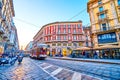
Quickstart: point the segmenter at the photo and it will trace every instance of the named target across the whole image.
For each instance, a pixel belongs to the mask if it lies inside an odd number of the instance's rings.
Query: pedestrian
[[[94,55],[94,59],[97,59],[97,52],[95,50]]]

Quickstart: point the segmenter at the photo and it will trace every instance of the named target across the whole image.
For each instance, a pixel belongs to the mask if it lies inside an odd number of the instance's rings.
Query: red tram
[[[33,48],[30,53],[31,53],[30,56],[32,58],[41,59],[45,59],[47,56],[47,46],[49,45],[45,44],[38,44],[36,48],[35,46],[34,50]]]

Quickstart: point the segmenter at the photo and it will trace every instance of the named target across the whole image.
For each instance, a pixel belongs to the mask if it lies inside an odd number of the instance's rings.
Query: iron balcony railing
[[[4,28],[1,26],[0,27],[0,34],[4,34],[5,32]]]
[[[110,31],[120,28],[120,26],[114,26],[112,27],[106,27],[105,29],[101,29],[93,30],[92,33],[96,33],[103,32]]]

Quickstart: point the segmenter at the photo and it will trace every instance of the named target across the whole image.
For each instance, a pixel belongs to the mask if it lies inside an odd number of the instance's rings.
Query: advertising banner
[[[117,42],[117,38],[115,32],[111,32],[113,33],[100,34],[96,37],[98,37],[98,42],[99,44],[106,43],[110,43]]]

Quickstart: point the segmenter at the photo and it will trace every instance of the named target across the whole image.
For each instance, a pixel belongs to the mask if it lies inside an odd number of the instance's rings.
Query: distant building
[[[18,39],[17,30],[15,26],[13,21],[13,17],[15,16],[13,4],[13,0],[0,0],[0,46],[4,51],[5,53],[9,48],[9,51],[13,52],[19,49],[19,44]]]
[[[84,34],[85,40],[85,47],[92,47],[92,43],[91,34],[91,27],[89,26],[87,27],[83,27]]]
[[[78,21],[74,22],[73,21],[71,22],[56,22],[47,24],[42,27],[34,37],[33,40],[33,47],[36,47],[37,43],[45,43],[49,45],[50,47],[50,52],[54,53],[53,54],[53,55],[57,54],[61,52],[61,54],[65,55],[69,55],[69,54],[71,50],[72,49],[84,46],[86,45],[85,42],[85,38],[83,32],[83,30],[82,21]]]
[[[27,52],[31,51],[32,47],[33,49],[33,41],[30,41],[25,48],[25,51],[29,51]]]

